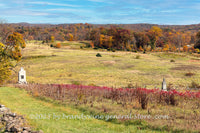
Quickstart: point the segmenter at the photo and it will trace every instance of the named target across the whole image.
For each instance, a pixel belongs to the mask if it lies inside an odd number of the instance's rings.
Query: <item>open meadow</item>
[[[20,67],[24,67],[27,72],[27,81],[30,83],[44,83],[71,84],[75,84],[92,85],[113,87],[117,88],[122,87],[137,87],[135,86],[150,88],[160,88],[163,78],[166,78],[167,84],[173,87],[178,88],[194,87],[194,83],[200,84],[200,59],[198,54],[180,53],[152,52],[144,54],[143,53],[125,52],[118,51],[116,52],[109,52],[105,50],[80,49],[81,43],[71,43],[74,45],[72,47],[64,45],[62,48],[53,48],[40,44],[28,43],[26,48],[22,51],[23,53],[23,58],[22,60],[15,69],[16,73],[13,74],[12,82],[17,82],[17,72],[19,71]],[[96,53],[100,53],[103,57],[96,57]]]
[[[31,125],[37,129],[41,129],[46,132],[88,132],[88,131],[95,132],[97,128],[103,132],[198,132],[200,127],[199,118],[200,114],[199,109],[200,107],[199,102],[200,94],[198,90],[187,91],[184,89],[192,89],[199,87],[200,71],[200,62],[198,54],[181,53],[153,52],[146,53],[124,52],[120,51],[112,52],[101,49],[96,50],[89,48],[84,48],[86,42],[66,42],[59,48],[53,48],[47,45],[32,42],[27,44],[27,47],[22,51],[24,56],[15,69],[10,81],[8,83],[17,83],[17,73],[22,66],[27,71],[27,80],[30,85],[17,85],[16,88],[0,88],[1,96],[0,102],[11,108],[15,112],[25,115]],[[66,115],[74,115],[95,116],[95,119],[81,120],[80,118],[77,120],[66,120]],[[172,91],[160,91],[161,84],[164,77],[166,79],[168,87]],[[96,57],[98,52],[102,57]],[[25,89],[26,91],[18,89],[17,88]],[[52,116],[47,117],[48,113]],[[61,120],[61,116],[65,118]]]

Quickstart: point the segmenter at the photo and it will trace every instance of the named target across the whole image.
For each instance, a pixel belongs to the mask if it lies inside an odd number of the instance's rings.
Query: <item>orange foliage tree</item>
[[[61,48],[61,43],[57,43],[55,47],[57,48]]]
[[[91,40],[90,45],[93,49],[94,48],[94,44]]]
[[[183,49],[184,52],[187,52],[188,51],[188,47],[186,46],[184,46]]]
[[[171,49],[172,52],[176,52],[176,47],[174,45]]]
[[[144,50],[141,45],[139,48],[139,51],[144,51]]]
[[[170,45],[166,44],[163,49],[164,53],[165,52],[169,51],[169,46]]]

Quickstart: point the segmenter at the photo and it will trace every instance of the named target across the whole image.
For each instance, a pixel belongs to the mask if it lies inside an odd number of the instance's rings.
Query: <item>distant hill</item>
[[[140,23],[142,24],[89,24],[93,26],[91,27],[97,28],[101,27],[108,28],[112,26],[119,27],[132,30],[135,31],[143,31],[148,30],[153,26],[157,26],[163,29],[170,30],[175,29],[173,30],[180,31],[185,31],[196,32],[200,30],[200,24],[184,25],[166,25],[150,24],[146,24]],[[32,27],[53,27],[57,26],[68,27],[72,25],[76,25],[74,24],[31,24],[23,22],[24,23],[9,23],[9,25],[18,26],[23,26],[27,27],[25,26]]]

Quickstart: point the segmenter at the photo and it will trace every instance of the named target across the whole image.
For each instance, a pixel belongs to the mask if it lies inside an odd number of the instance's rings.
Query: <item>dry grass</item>
[[[199,70],[200,68],[200,67],[192,65],[181,65],[171,68],[171,70],[184,70],[182,71],[189,70]]]
[[[172,95],[166,95],[163,93],[144,93],[148,91],[137,89],[133,89],[121,91],[117,89],[110,91],[107,88],[103,89],[96,89],[90,86],[70,86],[72,87],[63,85],[64,86],[56,85],[41,85],[32,84],[24,86],[18,86],[26,90],[34,96],[34,92],[38,92],[40,97],[49,97],[55,100],[59,100],[63,104],[70,105],[86,114],[101,115],[120,116],[124,116],[131,115],[132,119],[119,118],[118,120],[112,119],[108,121],[117,122],[121,124],[125,124],[134,125],[133,123],[140,121],[147,122],[146,124],[142,124],[138,127],[154,130],[170,131],[189,132],[189,131],[198,132],[200,129],[200,125],[199,121],[200,111],[199,112],[200,107],[199,98],[195,98],[184,96],[176,95],[176,92]]]
[[[11,82],[13,83],[17,82],[17,72],[23,66],[27,72],[27,81],[30,83],[44,83],[69,84],[73,83],[76,84],[93,85],[113,87],[117,87],[138,86],[150,88],[160,88],[163,77],[165,77],[168,84],[172,84],[171,87],[180,89],[190,85],[194,82],[196,86],[200,84],[200,61],[190,61],[193,60],[197,60],[199,56],[182,53],[150,53],[146,54],[138,53],[115,51],[117,52],[108,52],[104,50],[81,49],[77,48],[81,45],[77,45],[73,48],[67,45],[59,49],[51,48],[47,46],[32,43],[27,45],[27,47],[23,52],[24,57],[15,70],[16,72],[12,74]],[[199,119],[200,112],[199,111],[199,101],[186,101],[179,99],[185,102],[181,102],[176,106],[168,106],[149,104],[147,110],[141,110],[140,106],[138,102],[134,102],[130,104],[121,106],[121,103],[114,103],[108,99],[104,99],[103,102],[98,102],[94,104],[89,104],[77,106],[74,106],[71,101],[66,101],[66,105],[69,105],[76,109],[87,114],[93,113],[116,114],[123,114],[127,115],[129,113],[155,116],[164,114],[170,116],[171,119],[167,120],[154,119],[146,120],[155,128],[165,125],[167,126],[162,128],[170,129],[183,129],[200,130]],[[196,73],[191,77],[185,76],[186,72]],[[32,95],[39,96],[39,92],[35,91]],[[103,56],[100,58],[96,57],[97,52]],[[170,62],[170,60],[175,60],[175,62]],[[82,95],[80,99],[85,98]],[[139,55],[140,59],[136,59]],[[141,121],[137,122],[141,124]]]
[[[24,57],[18,66],[15,70],[16,72],[21,68],[19,67],[24,67],[27,72],[27,81],[30,83],[70,83],[73,81],[77,81],[85,85],[92,84],[101,86],[118,87],[123,87],[128,86],[128,84],[143,86],[145,86],[149,88],[160,87],[163,77],[166,77],[167,83],[171,83],[174,86],[181,86],[185,87],[190,85],[194,81],[200,84],[200,66],[200,62],[191,62],[190,59],[197,59],[197,57],[187,54],[179,53],[152,53],[144,54],[140,53],[124,52],[108,52],[103,50],[99,50],[83,49],[85,50],[77,49],[69,49],[63,48],[59,49],[51,48],[47,46],[36,44],[30,43],[32,44],[27,44],[27,48],[23,52]],[[190,78],[185,75],[185,70],[196,74]],[[13,82],[17,82],[17,73],[14,73],[12,79]],[[100,58],[96,57],[97,52],[103,56]],[[175,59],[177,62],[170,62],[171,59]],[[135,58],[140,55],[140,60]]]

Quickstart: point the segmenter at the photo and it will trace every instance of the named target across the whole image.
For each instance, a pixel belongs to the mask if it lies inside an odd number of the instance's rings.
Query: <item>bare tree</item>
[[[4,45],[6,43],[6,39],[8,36],[10,34],[14,31],[12,27],[8,24],[7,24],[5,20],[0,19],[0,43],[1,41]]]

